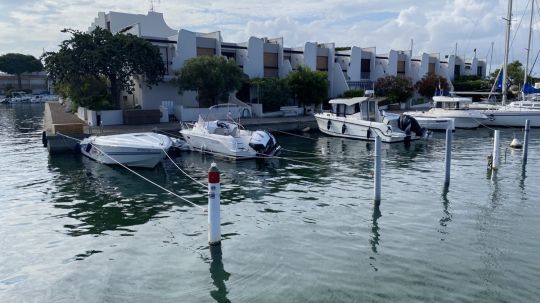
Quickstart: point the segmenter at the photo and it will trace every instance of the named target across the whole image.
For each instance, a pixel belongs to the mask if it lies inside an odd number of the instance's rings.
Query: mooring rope
[[[100,152],[112,160],[117,164],[121,166],[132,173],[161,189],[170,194],[192,205],[193,206],[197,207],[206,212],[205,208],[179,195],[152,181],[131,169],[110,156],[95,145],[92,145],[92,147],[97,149]],[[58,134],[79,142],[81,142],[81,140],[76,138],[65,135],[61,133],[56,133]]]
[[[197,180],[192,177],[186,172],[180,168],[177,164],[168,154],[165,149],[162,148],[163,151],[167,157],[177,168],[179,170],[186,176],[193,181],[198,184],[205,188],[209,187],[208,186],[208,185],[201,182]]]
[[[318,139],[309,137],[296,134],[288,132],[282,131],[275,129],[269,128],[270,131],[277,132],[289,135],[298,137],[315,141],[319,140]]]

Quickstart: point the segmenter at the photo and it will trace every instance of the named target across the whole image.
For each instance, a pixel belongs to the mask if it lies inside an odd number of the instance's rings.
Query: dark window
[[[106,24],[106,29],[110,31],[111,31],[111,26],[110,21],[107,21]]]
[[[483,74],[482,66],[477,66],[477,76],[482,76]]]
[[[454,74],[454,78],[456,78],[460,76],[461,74],[461,69],[460,71],[461,66],[459,65],[455,65]]]
[[[370,79],[371,65],[371,60],[369,59],[361,59],[361,78],[364,79]]]

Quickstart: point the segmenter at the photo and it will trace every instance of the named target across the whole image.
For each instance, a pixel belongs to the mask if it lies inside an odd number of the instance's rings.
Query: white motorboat
[[[266,131],[258,130],[253,132],[245,129],[241,129],[239,124],[232,122],[218,120],[210,121],[204,121],[200,116],[199,119],[191,128],[182,129],[180,132],[191,148],[199,151],[212,153],[229,158],[236,159],[246,159],[255,158],[259,156],[274,156],[278,155],[281,149],[273,135]]]
[[[418,119],[426,118],[437,119],[446,119],[450,118],[454,120],[454,127],[457,128],[473,129],[478,127],[486,121],[488,117],[480,111],[476,110],[472,110],[468,107],[472,102],[471,98],[455,96],[433,96],[434,107],[426,111],[405,112],[404,114],[411,116]]]
[[[373,141],[375,136],[379,136],[382,142],[393,143],[419,139],[428,135],[427,131],[421,128],[417,121],[413,118],[408,116],[401,116],[393,114],[386,114],[378,109],[378,99],[369,97],[358,97],[347,99],[333,99],[328,102],[332,105],[332,112],[317,113],[315,116],[320,131],[328,135],[340,137]]]
[[[166,151],[171,147],[173,141],[167,136],[149,132],[146,133],[137,133],[113,135],[101,136],[93,136],[83,139],[80,143],[80,149],[83,154],[101,163],[108,164],[116,164],[120,163],[129,166],[148,168],[154,168],[165,156]]]

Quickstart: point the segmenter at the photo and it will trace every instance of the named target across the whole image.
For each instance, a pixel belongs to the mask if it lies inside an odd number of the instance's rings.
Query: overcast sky
[[[501,19],[506,16],[507,0],[359,0],[280,0],[262,1],[234,0],[200,0],[194,1],[162,0],[154,4],[155,10],[164,13],[164,17],[169,26],[175,29],[183,28],[199,32],[221,31],[225,42],[244,42],[251,36],[275,38],[284,37],[285,46],[302,46],[306,41],[319,42],[335,42],[336,46],[377,47],[377,53],[386,53],[389,49],[408,50],[413,39],[413,53],[430,52],[453,54],[457,42],[459,55],[471,57],[475,48],[479,57],[488,59],[491,42],[495,43],[493,65],[498,65],[502,60],[505,22]],[[0,53],[17,52],[39,56],[45,50],[56,50],[59,43],[69,36],[59,32],[65,27],[86,30],[99,11],[114,11],[144,14],[151,8],[149,0],[0,0]],[[528,13],[525,9],[531,0],[515,0],[513,24],[515,30],[525,14],[522,24],[519,28],[510,55],[510,60],[518,59],[524,62],[528,28]],[[540,35],[538,31],[533,34],[532,61],[540,48]],[[540,68],[535,67],[534,74],[540,74]]]

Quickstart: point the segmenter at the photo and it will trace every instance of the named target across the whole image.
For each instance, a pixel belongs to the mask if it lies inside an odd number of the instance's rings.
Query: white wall
[[[307,42],[306,42],[304,47],[303,64],[308,67],[313,71],[317,70],[316,69],[317,51],[317,43]]]
[[[264,41],[261,39],[253,37],[249,37],[248,43],[247,58],[245,58],[243,69],[245,74],[246,74],[251,78],[264,78],[264,61],[263,57],[264,49]]]
[[[350,60],[348,70],[347,68],[347,73],[350,80],[351,81],[360,81],[361,77],[361,68],[362,50],[361,48],[354,46],[353,46],[351,50]]]
[[[335,64],[333,67],[332,78],[329,78],[330,82],[332,83],[330,93],[330,97],[336,97],[342,94],[349,89],[345,76],[339,64]]]
[[[196,37],[196,33],[187,30],[181,29],[178,33],[176,52],[172,65],[172,69],[175,70],[181,68],[186,60],[193,58],[197,56]]]

